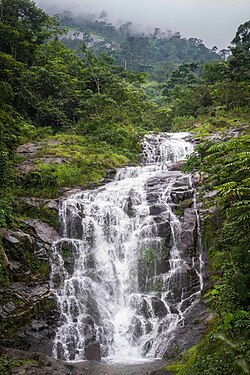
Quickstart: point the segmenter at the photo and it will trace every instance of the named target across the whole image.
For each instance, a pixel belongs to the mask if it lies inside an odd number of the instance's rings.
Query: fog
[[[89,14],[99,14],[103,10],[107,10],[109,21],[115,24],[119,21],[131,21],[143,29],[153,29],[157,26],[163,30],[179,31],[185,37],[196,37],[202,39],[207,46],[211,47],[215,45],[220,48],[226,48],[232,40],[239,25],[250,19],[250,0],[36,0],[37,4],[47,11],[51,10],[56,13],[60,10],[69,10],[76,14],[82,13]]]

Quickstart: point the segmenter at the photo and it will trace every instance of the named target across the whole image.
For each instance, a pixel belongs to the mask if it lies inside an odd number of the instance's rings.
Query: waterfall
[[[180,172],[179,164],[194,150],[187,133],[172,134],[164,133],[158,135],[147,135],[143,141],[143,166],[129,167],[118,170],[114,181],[94,190],[84,191],[74,195],[61,202],[60,215],[62,230],[62,239],[54,243],[52,251],[52,271],[51,282],[56,295],[61,317],[55,339],[54,356],[71,360],[82,360],[87,346],[93,342],[100,342],[102,356],[114,360],[162,357],[177,327],[183,324],[185,315],[199,300],[203,284],[200,264],[202,260],[197,251],[196,237],[197,221],[193,207],[194,199],[194,191],[190,177]],[[181,209],[184,215],[176,212]]]

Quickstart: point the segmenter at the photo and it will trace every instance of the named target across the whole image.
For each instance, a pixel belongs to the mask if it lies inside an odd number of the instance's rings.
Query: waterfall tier
[[[194,150],[187,133],[179,133],[173,134],[163,133],[159,135],[147,135],[143,141],[143,166],[124,168],[118,171],[114,181],[98,189],[85,191],[72,196],[61,203],[60,213],[62,228],[62,239],[54,244],[52,258],[52,286],[56,292],[61,317],[55,340],[54,356],[71,360],[83,360],[86,348],[93,343],[100,343],[102,356],[117,360],[161,357],[173,337],[176,328],[184,323],[185,315],[199,300],[203,283],[201,269],[202,260],[198,251],[197,230],[197,216],[194,207],[194,191],[190,176],[183,174],[180,170],[181,162]]]

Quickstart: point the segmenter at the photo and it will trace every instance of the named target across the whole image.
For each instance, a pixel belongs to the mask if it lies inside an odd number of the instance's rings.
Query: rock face
[[[64,157],[53,157],[44,155],[44,156],[39,155],[39,152],[46,146],[52,147],[56,144],[61,144],[61,142],[56,140],[49,140],[47,143],[43,142],[29,143],[19,146],[17,150],[17,154],[23,161],[19,165],[17,169],[20,174],[24,174],[28,173],[37,169],[38,161],[44,164],[60,164],[68,162]]]
[[[55,228],[50,227],[48,224],[44,223],[40,220],[32,219],[34,220],[24,220],[24,223],[31,227],[35,230],[36,236],[43,242],[50,245],[55,241],[59,240],[60,238],[58,234],[54,229]]]
[[[49,260],[51,244],[55,240],[59,239],[59,236],[55,229],[42,221],[37,219],[27,219],[23,221],[23,231],[1,230],[0,235],[2,239],[3,247],[1,251],[2,265],[3,263],[8,280],[5,286],[1,288],[0,295],[0,344],[11,347],[22,348],[30,352],[40,352],[48,355],[52,355],[53,340],[59,316],[57,310],[56,302],[52,293],[49,282],[50,274],[50,264]],[[39,209],[46,206],[46,209],[56,212],[58,206],[56,201],[28,198],[23,198],[21,203],[28,207]]]

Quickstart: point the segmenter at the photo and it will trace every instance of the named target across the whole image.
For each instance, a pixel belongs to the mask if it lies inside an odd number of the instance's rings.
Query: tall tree
[[[232,56],[229,59],[229,64],[232,72],[232,76],[235,80],[244,81],[250,79],[250,21],[248,21],[241,25],[240,25],[232,42],[233,47],[231,47]]]

